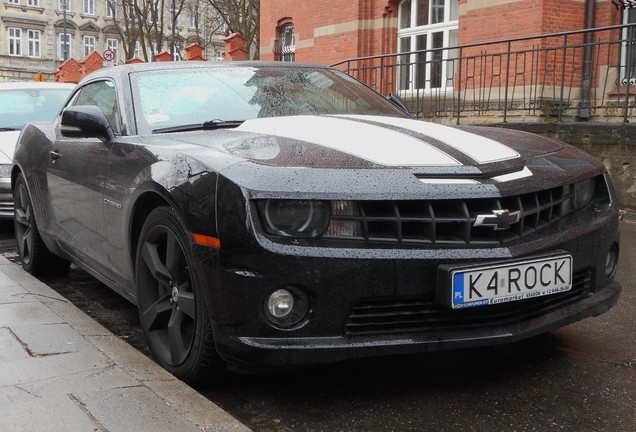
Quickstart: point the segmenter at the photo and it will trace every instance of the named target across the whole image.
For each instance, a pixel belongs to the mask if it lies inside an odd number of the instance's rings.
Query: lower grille
[[[592,291],[593,285],[591,268],[573,274],[573,286],[570,291],[548,296],[489,306],[458,310],[453,310],[426,300],[384,301],[372,301],[358,304],[353,308],[345,327],[345,334],[350,335],[367,335],[426,332],[431,331],[449,331],[485,327],[502,326],[529,319],[576,302]]]

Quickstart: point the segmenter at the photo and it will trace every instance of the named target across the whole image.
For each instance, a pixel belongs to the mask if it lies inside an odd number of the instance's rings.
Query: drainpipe
[[[590,118],[591,90],[591,86],[593,54],[593,50],[592,46],[593,40],[593,32],[586,32],[584,38],[584,44],[583,71],[581,90],[581,99],[579,107],[578,118],[586,120]],[[586,0],[585,30],[594,28],[595,8],[596,0]]]

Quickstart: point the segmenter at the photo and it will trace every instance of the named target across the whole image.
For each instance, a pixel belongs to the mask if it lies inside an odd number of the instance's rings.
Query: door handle
[[[61,153],[58,152],[58,149],[55,150],[51,151],[50,152],[50,157],[53,163],[57,160],[62,156]]]

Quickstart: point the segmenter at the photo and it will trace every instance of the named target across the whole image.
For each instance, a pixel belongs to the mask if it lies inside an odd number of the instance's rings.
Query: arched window
[[[454,51],[442,50],[443,47],[457,46],[457,37],[459,6],[459,0],[404,0],[399,4],[398,20],[399,24],[398,33],[398,53],[405,53],[400,58],[400,69],[398,78],[400,90],[429,89],[453,89],[454,62],[448,60],[454,57]]]
[[[274,44],[273,50],[277,61],[284,61],[291,62],[295,61],[295,43],[294,26],[292,22],[286,22],[277,27],[277,37]]]

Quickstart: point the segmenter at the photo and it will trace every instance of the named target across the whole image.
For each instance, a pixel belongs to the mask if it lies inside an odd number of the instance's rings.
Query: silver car
[[[27,123],[44,121],[45,122],[52,122],[76,84],[37,82],[12,82],[10,83],[0,83],[0,219],[12,219],[14,212],[10,178],[14,148],[21,130]]]

